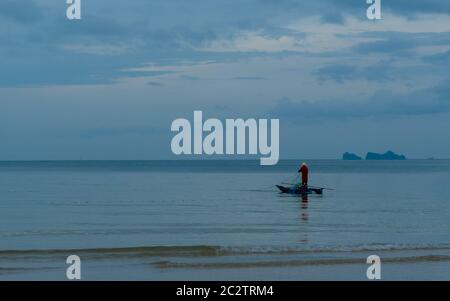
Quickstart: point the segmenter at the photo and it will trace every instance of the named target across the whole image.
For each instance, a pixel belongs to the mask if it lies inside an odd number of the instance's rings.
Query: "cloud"
[[[108,44],[88,43],[90,44],[84,43],[86,44],[67,44],[62,46],[63,49],[72,52],[91,55],[106,56],[116,56],[121,55],[132,52],[134,48],[135,49],[132,45],[123,43],[113,44]]]
[[[23,0],[19,1],[15,0],[2,0],[0,3],[0,17],[3,17],[19,23],[23,23],[27,24],[30,23],[34,23],[42,19],[42,13],[41,8],[36,5],[35,1],[31,0]]]
[[[420,14],[433,13],[445,13],[450,14],[450,3],[445,0],[429,0],[425,1],[421,0],[397,0],[393,1],[382,1],[382,11],[387,12],[394,13],[398,15],[413,16]],[[322,6],[326,10],[333,8],[336,10],[342,10],[354,14],[363,14],[368,6],[364,1],[360,2],[353,0],[341,0],[337,1],[333,0],[316,0],[317,4]]]
[[[383,9],[393,12],[400,15],[418,14],[431,13],[443,13],[450,14],[450,2],[443,0],[429,0],[425,1],[419,0],[397,0],[393,1],[383,1]]]
[[[432,64],[446,64],[450,63],[450,50],[444,52],[432,55],[424,56],[423,59],[426,62]]]
[[[343,83],[347,81],[369,80],[370,81],[382,81],[391,80],[394,78],[391,74],[393,68],[391,65],[393,61],[380,61],[373,65],[366,66],[348,65],[337,64],[329,65],[319,68],[315,73],[316,77],[321,81],[332,80],[338,83]]]
[[[200,77],[188,75],[182,74],[184,75],[180,75],[179,77],[180,79],[193,81],[200,80]]]
[[[56,56],[46,61],[35,61],[32,59],[19,62],[6,62],[0,65],[6,68],[0,68],[0,87],[38,87],[62,85],[100,85],[117,83],[121,78],[146,77],[154,77],[174,73],[169,71],[137,71],[127,70],[128,63],[121,60],[113,61],[104,56],[94,57],[87,55],[73,55],[68,58]],[[34,68],[29,68],[31,63]]]
[[[260,52],[271,53],[287,51],[302,51],[301,42],[302,36],[288,35],[268,35],[260,31],[251,32],[241,32],[231,39],[227,38],[211,41],[204,47],[199,47],[198,50],[208,52]]]
[[[408,39],[402,38],[390,38],[379,41],[369,42],[365,43],[361,43],[355,46],[354,48],[357,52],[361,54],[380,53],[389,53],[390,55],[397,54],[403,55],[412,49],[417,45],[415,40]]]
[[[445,103],[450,102],[450,81],[446,81],[442,82],[438,85],[430,89],[429,90],[429,91],[437,96],[439,100],[440,100]]]
[[[163,84],[159,82],[149,81],[151,82],[147,82],[147,85],[155,87],[159,87],[163,86]]]
[[[346,80],[353,80],[358,78],[357,72],[357,68],[355,66],[347,65],[330,65],[318,69],[316,73],[317,77],[321,80],[330,80],[330,79],[335,81],[341,83]]]
[[[153,127],[138,126],[134,127],[126,127],[104,128],[99,128],[87,129],[80,131],[80,137],[87,139],[94,139],[106,137],[114,137],[132,135],[136,135],[145,136],[152,135],[156,133],[161,132],[161,129],[155,128]]]
[[[450,112],[450,93],[449,82],[443,82],[438,85],[431,88],[414,91],[406,94],[395,94],[389,91],[382,90],[378,91],[366,100],[353,101],[345,100],[303,101],[293,101],[287,98],[282,98],[270,112],[271,115],[294,123],[301,124],[323,122],[329,122],[335,120],[346,120],[356,118],[382,118],[404,116],[419,116],[436,114],[446,112]]]
[[[345,18],[343,14],[339,12],[333,11],[329,11],[322,15],[321,20],[324,23],[337,24],[341,25],[345,24]]]
[[[114,84],[120,77],[146,75],[135,73],[123,73],[123,69],[136,68],[150,62],[172,65],[188,60],[194,61],[215,60],[225,62],[241,60],[266,55],[285,57],[293,54],[338,56],[343,54],[354,55],[374,54],[409,55],[420,45],[432,45],[449,43],[450,37],[443,32],[448,28],[450,16],[446,15],[449,5],[444,1],[433,1],[426,5],[416,1],[384,2],[383,6],[387,11],[382,21],[375,24],[364,19],[366,4],[357,5],[349,0],[338,1],[324,0],[310,1],[278,0],[218,1],[200,0],[193,3],[169,0],[157,0],[153,1],[135,0],[131,6],[123,1],[112,4],[107,1],[88,2],[84,8],[83,19],[79,22],[69,22],[64,17],[65,4],[49,0],[31,1],[1,0],[0,8],[0,87],[15,87],[57,85]],[[440,37],[403,36],[399,38],[390,33],[394,31],[409,33],[441,33]],[[254,77],[267,77],[259,74]]]
[[[266,80],[267,78],[259,76],[236,76],[238,77],[233,77],[230,79],[237,80]]]

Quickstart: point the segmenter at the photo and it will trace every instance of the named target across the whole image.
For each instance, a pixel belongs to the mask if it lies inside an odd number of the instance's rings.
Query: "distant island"
[[[342,157],[343,160],[361,160],[363,159],[359,156],[353,153],[345,152]]]
[[[383,154],[371,152],[368,152],[366,155],[365,160],[406,160],[406,157],[402,154],[397,154],[392,151],[388,151]],[[345,152],[342,157],[343,160],[360,160],[363,159],[359,156],[353,153]]]
[[[388,151],[383,154],[374,153],[372,152],[368,152],[366,156],[366,160],[406,160],[406,158],[405,156],[401,154],[397,154],[391,151]]]

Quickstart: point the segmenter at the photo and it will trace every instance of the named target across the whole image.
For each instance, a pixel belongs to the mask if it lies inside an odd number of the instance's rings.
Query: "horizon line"
[[[0,159],[0,162],[73,162],[106,161],[104,162],[111,161],[259,161],[259,158],[254,159],[234,158],[225,159],[205,158],[190,158],[185,159],[16,159],[12,160],[6,159]],[[394,159],[390,159],[368,160],[364,159],[356,160],[345,160],[341,158],[283,158],[278,161],[291,161],[295,160],[302,161],[327,161],[368,161],[404,161],[421,160],[425,161],[442,160],[450,160],[450,158],[418,158]]]

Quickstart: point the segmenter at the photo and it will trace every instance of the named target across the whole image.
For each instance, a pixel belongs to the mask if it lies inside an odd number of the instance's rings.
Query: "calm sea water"
[[[364,261],[368,254],[382,254],[385,261],[394,264],[430,264],[432,279],[450,279],[450,271],[433,274],[432,264],[450,261],[450,160],[365,161],[309,160],[310,184],[331,188],[321,196],[311,195],[306,201],[300,197],[280,194],[274,185],[294,180],[300,160],[281,161],[276,167],[262,167],[255,161],[112,161],[0,162],[0,279],[65,279],[65,257],[75,253],[83,259],[84,274],[89,279],[181,279],[214,278],[213,270],[230,271],[224,278],[239,279],[237,271],[246,271],[248,278],[296,279],[296,272],[290,271],[288,276],[274,274],[260,278],[262,270],[269,268],[283,271],[284,268],[355,264]]]

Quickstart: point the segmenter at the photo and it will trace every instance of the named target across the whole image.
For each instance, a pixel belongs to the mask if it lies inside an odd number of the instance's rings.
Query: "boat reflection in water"
[[[308,221],[308,210],[307,212],[308,206],[308,196],[307,194],[303,194],[301,197],[301,210],[302,208],[301,214],[301,218],[302,222],[307,223]]]
[[[308,223],[308,196],[307,194],[303,194],[299,200],[301,201],[301,223],[306,224]],[[306,244],[309,242],[308,233],[309,232],[303,232],[302,236],[304,236],[298,241],[301,243]]]

